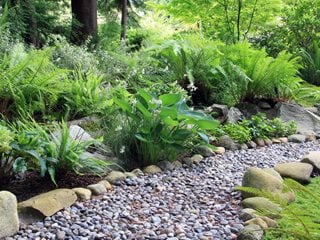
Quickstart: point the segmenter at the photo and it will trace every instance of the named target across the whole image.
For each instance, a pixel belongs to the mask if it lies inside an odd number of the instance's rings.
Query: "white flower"
[[[193,85],[195,84],[192,82],[186,87],[192,92],[193,92],[197,90],[197,87]]]
[[[119,126],[114,130],[117,131],[121,131],[123,129],[121,128],[123,127]]]
[[[151,105],[152,104],[161,105],[162,103],[163,102],[159,99],[152,98],[154,99],[150,100]]]
[[[125,151],[125,146],[123,146],[121,147],[119,152],[121,153],[119,154],[123,154]]]

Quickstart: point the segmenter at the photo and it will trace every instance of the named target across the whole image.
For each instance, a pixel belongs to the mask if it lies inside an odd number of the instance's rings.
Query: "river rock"
[[[87,186],[88,189],[91,190],[92,194],[96,195],[100,195],[104,194],[107,190],[104,184],[100,184],[96,183],[98,184],[92,184]]]
[[[308,152],[310,153],[304,156],[303,157],[301,161],[301,162],[305,163],[309,163],[309,164],[313,165],[314,168],[318,171],[320,171],[320,151],[310,151],[312,152]]]
[[[153,174],[162,172],[161,168],[157,167],[159,166],[154,165],[150,165],[146,167],[143,169],[143,171],[144,173],[149,174]]]
[[[217,145],[223,147],[228,150],[238,150],[239,148],[237,144],[236,144],[232,138],[226,135],[221,137],[220,137],[217,143]]]
[[[159,167],[164,171],[171,171],[175,169],[175,167],[171,162],[164,160],[165,161],[161,161],[157,163],[158,168]]]
[[[272,202],[266,198],[262,197],[250,197],[252,198],[247,198],[245,199],[241,202],[243,207],[246,208],[251,208],[258,211],[260,210],[264,211],[268,211],[272,212],[272,214],[281,212],[282,210],[278,205]]]
[[[250,224],[252,225],[245,226],[240,232],[237,239],[240,240],[261,240],[263,237],[264,232],[262,228],[258,225],[254,224]]]
[[[124,173],[119,171],[111,171],[107,176],[105,179],[112,184],[115,184],[116,182],[124,180],[126,177]]]
[[[288,137],[288,141],[291,142],[298,143],[302,143],[306,141],[306,136],[302,134],[294,134],[289,136]]]
[[[258,218],[254,218],[249,220],[244,223],[245,226],[253,224],[259,225],[263,230],[264,228],[264,230],[268,228],[268,224],[261,218],[257,217]]]
[[[57,190],[50,191],[31,198],[18,204],[19,216],[23,223],[24,216],[26,221],[32,221],[32,215],[35,215],[35,219],[38,219],[40,213],[44,217],[51,216],[57,212],[67,207],[69,207],[76,202],[77,198],[76,194],[73,190],[67,189],[55,189]]]
[[[212,148],[208,146],[204,145],[199,145],[201,146],[197,146],[196,149],[197,153],[203,156],[204,157],[209,157],[214,155],[214,152]]]
[[[244,116],[238,108],[232,107],[231,107],[228,112],[227,117],[227,122],[229,123],[233,123],[235,124],[244,119]]]
[[[291,178],[297,181],[302,183],[306,183],[310,182],[311,172],[312,174],[313,167],[312,165],[307,163],[292,162],[290,163],[285,163],[279,164],[275,166],[275,170],[283,177],[286,177]]]
[[[17,209],[17,201],[16,196],[11,193],[7,191],[0,191],[0,239],[14,235],[19,229],[19,221]]]
[[[257,189],[273,193],[281,193],[283,188],[283,185],[281,181],[276,177],[268,173],[267,173],[261,169],[253,167],[253,168],[248,169],[244,174],[244,176],[242,182],[242,186],[245,187],[257,188]],[[242,194],[244,198],[250,197],[257,196],[256,194],[243,192]]]
[[[257,144],[253,141],[249,141],[247,144],[248,148],[252,149],[250,148],[256,148],[257,146]]]
[[[191,159],[193,163],[198,164],[204,159],[202,155],[198,154],[196,154],[192,156]]]
[[[256,138],[255,140],[254,138],[254,142],[258,145],[256,146],[263,147],[265,146],[265,142],[264,139],[260,138]]]
[[[92,193],[89,189],[83,188],[73,188],[72,190],[75,192],[79,200],[90,200],[91,198]]]
[[[242,209],[239,215],[239,219],[245,222],[258,216],[257,213],[257,211],[253,209],[249,208],[246,208]]]

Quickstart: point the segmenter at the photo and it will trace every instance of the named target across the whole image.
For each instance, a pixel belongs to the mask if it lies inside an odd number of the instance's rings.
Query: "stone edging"
[[[164,161],[160,162],[156,165],[151,165],[146,167],[142,170],[138,169],[128,172],[113,171],[108,174],[105,179],[95,184],[92,184],[86,187],[81,187],[70,189],[56,189],[43,194],[38,195],[20,203],[17,203],[16,197],[11,193],[6,191],[0,191],[0,209],[0,213],[5,221],[0,221],[0,239],[14,235],[19,229],[20,224],[30,224],[42,220],[46,217],[52,216],[59,211],[74,204],[77,200],[82,201],[90,200],[92,195],[97,196],[105,193],[113,188],[112,184],[130,177],[138,177],[145,174],[150,174],[159,173],[163,171],[171,171],[184,165],[191,166],[194,164],[199,164],[205,157],[209,157],[218,154],[224,154],[227,150],[223,147],[217,147],[214,151],[213,149],[203,146],[199,148],[198,147],[199,153],[192,156],[193,157],[183,159],[182,162],[178,161],[172,162]],[[254,148],[272,144],[286,143],[289,141],[296,142],[294,138],[282,138],[267,140],[262,144],[262,140],[256,140],[257,144],[253,142],[247,144],[248,148]],[[241,149],[247,149],[243,145]],[[305,137],[304,141],[308,139]]]
[[[320,151],[312,151],[303,157],[300,162],[292,162],[279,164],[272,168],[261,169],[256,167],[250,168],[245,172],[242,183],[242,187],[248,187],[257,189],[271,193],[282,200],[286,200],[287,205],[295,201],[295,192],[283,192],[283,178],[290,178],[304,184],[309,183],[311,179],[311,175],[313,171],[320,172]],[[244,209],[240,212],[240,219],[244,221],[245,226],[238,235],[238,240],[261,240],[264,234],[264,230],[271,228],[276,228],[278,225],[276,220],[281,215],[276,215],[281,213],[282,209],[278,205],[263,197],[259,197],[258,194],[245,192],[243,190],[242,194],[244,199],[241,203]],[[263,210],[267,212],[264,217],[256,211]]]

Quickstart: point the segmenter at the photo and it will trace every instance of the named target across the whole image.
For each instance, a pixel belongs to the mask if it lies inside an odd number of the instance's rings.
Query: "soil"
[[[9,191],[16,195],[18,202],[23,201],[28,199],[41,193],[44,193],[57,188],[65,188],[84,187],[90,184],[96,183],[101,180],[101,177],[90,175],[78,175],[72,172],[67,172],[69,173],[58,175],[56,180],[58,185],[56,187],[49,177],[42,177],[37,173],[33,172],[29,172],[23,177],[18,177],[15,179],[13,179],[7,183],[0,184],[0,191],[4,190]]]

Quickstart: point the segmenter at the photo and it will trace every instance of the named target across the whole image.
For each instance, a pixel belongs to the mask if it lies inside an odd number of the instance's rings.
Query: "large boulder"
[[[285,163],[279,164],[275,166],[275,170],[283,177],[285,177],[290,178],[302,183],[306,183],[310,182],[310,180],[311,174],[313,170],[313,166],[312,165],[307,163],[291,162],[292,163]]]
[[[277,117],[286,122],[292,120],[293,120],[297,123],[298,131],[298,132],[303,133],[310,131],[312,131],[316,132],[320,130],[320,117],[312,112],[296,104],[284,103],[279,103],[276,105],[277,111]]]
[[[314,166],[314,168],[318,171],[320,171],[320,151],[312,151],[310,152],[308,153],[310,154],[305,155],[301,161],[301,162],[306,163],[308,163]]]
[[[281,193],[283,189],[283,185],[281,181],[276,177],[266,172],[261,169],[254,167],[247,170],[244,175],[242,183],[242,186],[245,187],[257,188],[257,189],[272,193]],[[243,192],[243,195],[246,199],[246,197],[250,197],[257,196],[257,194]]]
[[[11,193],[7,191],[1,191],[0,194],[0,239],[14,235],[19,229],[19,222],[17,208],[17,200],[15,196]]]
[[[67,189],[57,189],[52,191],[38,195],[20,203],[18,205],[19,216],[22,222],[27,224],[31,223],[36,220],[39,220],[39,217],[46,217],[51,216],[64,208],[69,207],[76,202],[77,198],[76,194],[73,190]]]

